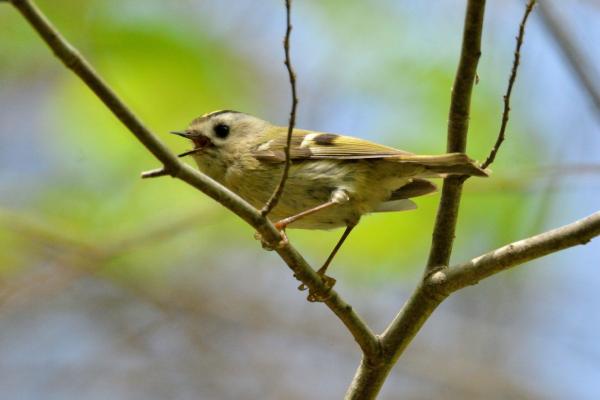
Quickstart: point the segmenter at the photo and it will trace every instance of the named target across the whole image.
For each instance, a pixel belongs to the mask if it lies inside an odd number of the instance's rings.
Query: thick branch
[[[286,8],[286,20],[287,26],[284,41],[285,63],[288,73],[291,89],[292,102],[288,126],[286,146],[284,150],[285,154],[285,162],[283,171],[279,182],[275,190],[261,211],[261,215],[266,216],[277,204],[282,194],[288,177],[291,164],[290,154],[291,140],[296,118],[296,112],[298,101],[296,90],[296,76],[292,66],[290,54],[290,37],[292,29],[291,20],[291,0],[285,0]]]
[[[461,55],[452,91],[447,134],[447,152],[465,152],[469,122],[471,95],[476,76],[477,67],[481,52],[481,42],[485,5],[485,0],[469,0],[467,6],[463,34]],[[463,183],[467,177],[452,176],[444,180],[440,203],[438,208],[426,272],[449,263],[454,238]]]
[[[520,63],[520,52],[523,42],[525,32],[525,28],[528,18],[536,3],[536,0],[529,0],[526,9],[519,27],[519,32],[516,38],[516,45],[512,67],[508,82],[507,90],[503,98],[504,107],[501,122],[501,126],[495,143],[486,160],[481,164],[481,168],[485,169],[494,162],[497,153],[505,138],[505,132],[509,121],[510,105],[510,99],[513,87],[516,80],[518,68]]]
[[[422,326],[439,304],[445,299],[446,295],[438,295],[425,286],[426,281],[416,289],[387,329],[380,337],[382,354],[381,361],[375,364],[364,358],[358,368],[351,384],[346,394],[346,400],[368,400],[375,399],[398,358],[416,335]]]
[[[348,392],[347,399],[374,399],[378,391],[397,359],[408,345],[437,306],[452,293],[469,285],[473,285],[497,273],[532,260],[578,245],[586,244],[595,237],[600,236],[600,211],[585,218],[564,226],[505,246],[489,252],[466,263],[451,267],[443,267],[427,276],[415,291],[387,330],[381,335],[382,355],[382,362],[374,366],[362,362],[351,386],[352,393]]]
[[[85,59],[67,42],[33,3],[28,0],[12,0],[10,1],[28,21],[62,62],[85,82],[85,83],[115,115],[164,166],[163,170],[153,171],[148,175],[155,176],[167,173],[195,187],[233,212],[258,231],[266,242],[276,247],[282,238],[270,221],[243,199],[215,181],[184,163],[180,162],[154,134],[136,117],[99,76]],[[336,292],[325,285],[321,278],[289,243],[276,251],[294,273],[295,277],[308,287],[310,292],[327,297],[326,304],[342,321],[349,330],[364,353],[375,358],[379,352],[379,344],[376,337],[364,322],[348,304],[344,302]]]
[[[363,361],[359,367],[351,385],[346,394],[346,399],[373,399],[377,396],[386,377],[400,355],[419,330],[422,325],[444,297],[433,295],[423,283],[414,293],[381,337],[382,347],[385,361],[376,365]],[[480,48],[485,6],[485,0],[469,0],[467,4],[460,59],[452,91],[447,134],[447,152],[465,152],[470,110],[471,95],[476,76],[477,65],[481,54]],[[426,270],[426,276],[441,266],[448,265],[453,244],[462,188],[466,176],[452,176],[444,180],[441,197],[432,238],[432,243]]]

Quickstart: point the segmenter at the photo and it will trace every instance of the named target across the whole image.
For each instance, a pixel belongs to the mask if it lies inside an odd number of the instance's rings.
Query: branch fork
[[[141,173],[143,178],[152,178],[170,175],[191,185],[233,212],[255,229],[267,243],[271,244],[299,281],[309,289],[309,298],[325,303],[347,328],[362,351],[363,357],[345,399],[363,400],[375,398],[396,361],[437,306],[453,292],[517,265],[570,247],[586,243],[600,234],[600,211],[570,224],[508,245],[475,258],[468,262],[449,267],[464,177],[449,177],[445,179],[433,233],[431,249],[424,276],[415,290],[397,315],[381,335],[376,335],[347,302],[324,281],[289,242],[281,247],[276,247],[282,238],[275,226],[268,220],[267,215],[276,205],[283,191],[290,165],[289,152],[291,136],[294,128],[297,102],[294,71],[289,56],[290,16],[291,0],[286,0],[286,35],[284,40],[285,60],[292,90],[292,105],[288,129],[285,167],[279,184],[270,199],[260,212],[239,196],[197,170],[182,162],[133,114],[81,55],[69,44],[30,0],[9,0],[38,33],[59,59],[81,79],[148,150],[162,163],[163,167]],[[469,0],[467,4],[461,55],[453,89],[449,116],[447,148],[449,152],[464,152],[466,147],[471,93],[477,78],[476,72],[479,59],[485,0]],[[530,0],[520,27],[508,89],[504,97],[504,110],[501,128],[496,144],[483,165],[487,167],[491,164],[502,142],[510,108],[509,101],[516,74],[526,21],[536,0]]]

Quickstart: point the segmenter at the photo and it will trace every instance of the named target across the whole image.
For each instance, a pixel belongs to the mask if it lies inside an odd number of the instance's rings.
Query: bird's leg
[[[335,246],[327,259],[321,268],[316,272],[324,276],[324,275],[328,267],[340,248],[351,232],[356,225],[356,223],[351,223],[353,224],[348,224],[346,228],[341,237]]]
[[[301,212],[295,215],[282,219],[274,224],[274,225],[278,230],[283,231],[285,230],[287,226],[296,221],[304,217],[315,213],[319,211],[339,203],[335,201],[331,200],[330,201],[309,209]]]
[[[320,275],[328,289],[333,287],[336,281],[335,279],[326,275],[325,272],[340,248],[353,229],[356,225],[356,223],[352,223],[347,225],[346,229],[323,265],[316,273]],[[319,301],[323,301],[327,299],[327,295],[316,293],[309,293],[308,300],[312,302]],[[300,290],[305,290],[306,286],[302,284],[297,288]]]
[[[339,201],[334,200],[330,200],[330,201],[304,211],[292,216],[283,219],[279,221],[274,224],[275,227],[279,232],[282,237],[282,239],[277,245],[278,248],[282,248],[289,243],[285,230],[288,225],[302,218],[334,205],[339,204]],[[262,237],[256,232],[255,237],[256,239],[261,240],[263,248],[267,250],[273,250],[274,248],[269,244],[262,240]]]
[[[321,204],[317,206],[301,212],[297,214],[283,219],[279,221],[274,224],[277,229],[281,231],[284,231],[288,225],[302,218],[337,204],[341,204],[349,201],[349,195],[345,190],[341,189],[336,189],[332,194],[330,199],[328,202]]]
[[[332,194],[330,200],[327,202],[289,217],[283,219],[275,223],[275,227],[285,236],[285,227],[302,218],[337,204],[342,204],[350,200],[348,193],[342,189],[336,189]],[[348,226],[342,237],[330,255],[325,263],[317,272],[321,277],[327,289],[332,288],[336,281],[332,278],[325,275],[325,271],[344,241],[351,231],[355,224]],[[309,301],[319,301],[323,299],[324,294],[318,294],[312,293],[308,296]],[[305,290],[306,286],[302,284],[297,288],[300,290]]]

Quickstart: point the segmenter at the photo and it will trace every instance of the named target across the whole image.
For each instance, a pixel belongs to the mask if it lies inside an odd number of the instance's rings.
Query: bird
[[[450,153],[438,155],[419,155],[351,136],[300,129],[293,129],[291,138],[289,174],[279,201],[268,216],[286,240],[285,229],[329,229],[345,227],[343,234],[318,272],[322,277],[338,251],[362,216],[370,213],[403,211],[415,209],[417,205],[409,199],[435,192],[438,188],[428,179],[459,175],[486,177],[490,174],[464,153]],[[170,131],[191,141],[194,147],[178,156],[192,156],[200,171],[234,192],[259,210],[268,201],[279,182],[285,164],[288,127],[276,125],[246,113],[232,110],[218,110],[193,119],[184,131]]]

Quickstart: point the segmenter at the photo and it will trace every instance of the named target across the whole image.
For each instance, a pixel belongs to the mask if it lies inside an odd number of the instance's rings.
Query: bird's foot
[[[315,291],[309,291],[309,294],[307,298],[308,302],[323,302],[329,299],[331,295],[331,290],[336,283],[336,279],[325,275],[324,271],[322,272],[319,270],[317,273],[321,279],[324,287],[323,290]],[[304,291],[308,288],[304,283],[298,286],[298,290]]]
[[[280,234],[282,238],[276,245],[272,245],[272,244],[264,240],[261,234],[257,232],[253,235],[255,239],[260,241],[262,248],[268,251],[271,251],[282,248],[289,244],[289,240],[286,233],[284,229],[278,229]],[[275,226],[277,227],[277,223]]]

